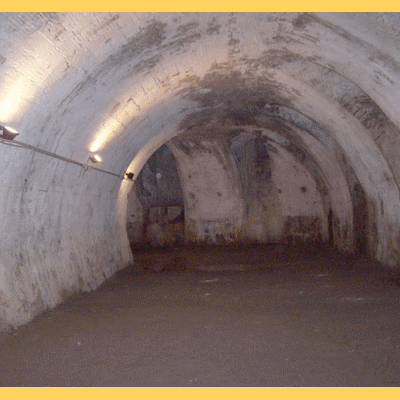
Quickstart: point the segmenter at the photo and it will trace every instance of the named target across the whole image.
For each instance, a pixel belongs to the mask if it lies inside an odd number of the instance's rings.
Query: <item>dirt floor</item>
[[[220,247],[214,246],[141,251],[135,253],[135,265],[124,269],[106,282],[96,291],[78,296],[53,310],[46,312],[32,322],[14,331],[0,334],[0,386],[306,386],[400,386],[400,280],[397,275],[381,268],[374,262],[361,257],[345,257],[328,248],[291,249],[281,246]]]

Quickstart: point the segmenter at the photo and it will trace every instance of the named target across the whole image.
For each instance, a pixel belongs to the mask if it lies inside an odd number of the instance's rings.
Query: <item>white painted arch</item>
[[[1,13],[0,21],[0,123],[18,128],[21,142],[84,164],[93,151],[99,151],[105,160],[100,167],[117,175],[106,174],[36,152],[28,148],[1,143],[0,172],[1,176],[0,207],[1,239],[0,256],[0,329],[23,324],[48,307],[52,307],[79,290],[92,290],[118,270],[132,262],[124,225],[126,197],[133,182],[119,179],[128,170],[137,174],[148,158],[162,144],[187,130],[190,119],[198,123],[200,114],[213,116],[204,123],[210,127],[223,121],[246,124],[250,121],[232,120],[232,111],[238,117],[245,111],[256,119],[260,116],[260,88],[265,87],[264,99],[266,103],[287,106],[312,120],[340,146],[366,193],[375,237],[370,237],[370,255],[387,265],[397,268],[400,259],[399,240],[400,216],[398,183],[400,174],[395,146],[399,145],[400,53],[394,34],[399,32],[398,18],[382,14],[339,14],[258,13],[254,14],[174,13]],[[380,145],[355,114],[312,84],[313,75],[307,77],[279,66],[297,57],[330,70],[358,88],[392,124],[385,145]],[[240,82],[222,78],[239,71]]]

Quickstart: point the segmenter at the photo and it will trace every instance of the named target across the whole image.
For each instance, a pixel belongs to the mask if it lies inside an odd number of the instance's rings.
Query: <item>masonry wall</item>
[[[162,206],[143,207],[148,201],[145,196],[140,197],[135,186],[129,196],[128,223],[128,235],[132,246],[137,247],[141,245],[164,246],[179,243],[220,244],[237,243],[294,243],[299,244],[328,242],[328,221],[316,183],[306,167],[279,145],[268,145],[266,140],[250,138],[239,148],[233,151],[229,148],[227,137],[207,138],[203,136],[201,140],[185,136],[178,137],[168,144],[176,158],[183,195],[184,207],[173,205],[177,203],[174,195],[167,200],[168,194],[176,190],[177,184],[175,180],[172,187],[154,187],[157,181],[147,174],[140,174],[140,185],[159,194],[159,200],[152,200],[152,204]],[[154,161],[154,170],[163,167],[164,171],[172,171],[176,161],[170,166],[165,163],[161,151],[157,158],[163,161],[158,164]],[[142,171],[147,171],[150,167],[146,164]]]
[[[112,274],[132,262],[126,226],[131,236],[162,240],[170,234],[156,228],[176,221],[186,243],[228,243],[240,241],[329,240],[340,250],[364,252],[389,268],[400,267],[399,129],[400,125],[400,26],[397,13],[0,13],[0,125],[12,125],[21,133],[13,143],[0,141],[0,329],[25,323],[44,310],[83,290],[93,290]],[[126,218],[128,195],[150,157],[167,142],[176,160],[183,204],[141,204],[130,198],[132,222]],[[93,152],[102,154],[101,172],[86,167]],[[138,232],[132,225],[147,220],[153,228]],[[134,173],[134,182],[126,179],[125,172]],[[237,161],[241,154],[247,162]]]

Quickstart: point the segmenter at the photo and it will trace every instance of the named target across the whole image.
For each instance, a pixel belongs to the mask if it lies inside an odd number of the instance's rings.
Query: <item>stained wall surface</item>
[[[162,217],[169,222],[182,215],[177,236],[186,242],[285,241],[329,241],[340,250],[365,253],[392,269],[400,266],[400,204],[398,183],[400,178],[399,136],[400,116],[398,107],[400,94],[399,14],[391,13],[1,13],[0,18],[0,124],[15,127],[20,133],[14,140],[0,139],[0,170],[2,186],[0,193],[0,329],[21,325],[72,294],[95,289],[108,277],[133,262],[129,241],[143,238],[135,226],[143,225],[145,204],[140,201],[136,179],[152,155],[165,144],[174,157],[178,179],[170,183],[182,191],[175,199],[183,204],[155,204],[150,207],[168,207],[167,211],[150,211],[155,233]],[[94,164],[88,159],[95,151],[103,156],[102,164]],[[171,187],[164,186],[161,194],[171,194]],[[133,172],[133,180],[126,177],[125,172]]]

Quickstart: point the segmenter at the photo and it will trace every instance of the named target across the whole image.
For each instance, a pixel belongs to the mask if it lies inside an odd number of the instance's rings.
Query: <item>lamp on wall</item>
[[[19,134],[18,131],[13,128],[6,126],[1,126],[0,124],[0,136],[2,139],[11,140],[12,140]]]
[[[132,180],[134,176],[134,173],[130,172],[128,172],[124,175],[129,179]]]
[[[89,157],[90,161],[94,163],[98,163],[102,162],[102,159],[99,154],[95,153],[93,154]]]
[[[18,148],[23,148],[43,154],[47,156],[51,157],[73,164],[78,165],[86,171],[89,169],[94,170],[111,175],[115,176],[122,180],[124,179],[124,175],[122,176],[113,172],[104,170],[93,166],[89,166],[88,163],[89,160],[94,163],[99,163],[103,161],[100,155],[96,153],[92,153],[88,160],[85,164],[81,162],[62,156],[40,148],[35,146],[18,141],[12,141],[18,135],[18,131],[12,128],[6,126],[0,125],[0,144],[3,145],[12,146]],[[132,175],[133,178],[133,172]]]

